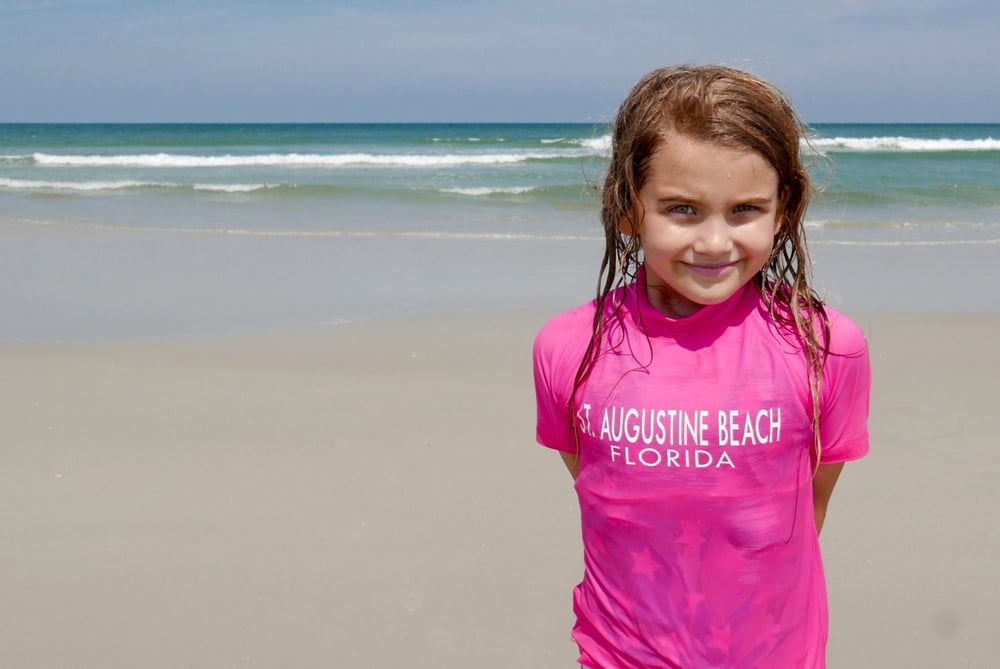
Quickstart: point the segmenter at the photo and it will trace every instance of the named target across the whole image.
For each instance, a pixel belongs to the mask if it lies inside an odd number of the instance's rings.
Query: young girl
[[[779,669],[824,668],[827,636],[827,601],[818,538],[830,496],[845,461],[862,457],[868,450],[869,363],[865,338],[852,322],[825,306],[809,286],[803,222],[811,184],[800,158],[801,123],[781,92],[749,74],[724,67],[679,67],[654,71],[637,84],[620,108],[613,130],[613,152],[603,192],[602,216],[606,245],[597,300],[552,319],[536,337],[534,356],[539,443],[560,451],[575,480],[581,514],[585,572],[573,595],[579,660],[585,667],[642,669],[728,667]]]

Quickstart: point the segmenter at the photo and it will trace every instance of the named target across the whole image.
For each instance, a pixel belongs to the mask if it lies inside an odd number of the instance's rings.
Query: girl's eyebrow
[[[760,196],[753,196],[748,198],[736,199],[741,204],[745,204],[758,205],[769,204],[774,201],[774,197]]]
[[[656,203],[675,202],[696,202],[700,200],[697,196],[669,193],[664,193],[656,197]],[[754,195],[738,198],[733,198],[733,201],[740,204],[763,205],[772,203],[776,199],[772,196]]]
[[[656,200],[657,202],[680,201],[690,202],[698,200],[698,198],[694,196],[677,193],[672,193],[669,192],[657,195]]]

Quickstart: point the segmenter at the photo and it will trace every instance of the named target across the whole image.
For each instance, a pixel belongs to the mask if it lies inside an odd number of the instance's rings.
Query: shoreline
[[[0,303],[5,305],[0,342],[113,341],[180,339],[296,331],[347,322],[427,315],[532,308],[556,312],[593,299],[602,243],[588,238],[342,237],[256,236],[81,229],[25,225],[7,221],[0,228]],[[833,308],[848,312],[1000,313],[1000,244],[846,245],[819,242],[813,246],[814,286]]]

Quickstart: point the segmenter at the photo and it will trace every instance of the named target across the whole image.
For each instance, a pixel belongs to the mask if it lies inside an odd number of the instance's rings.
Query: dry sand
[[[518,312],[448,316],[344,325],[310,333],[125,344],[4,345],[0,347],[3,468],[0,472],[0,668],[418,667],[574,667],[569,593],[582,570],[574,494],[558,456],[535,445],[529,346],[546,313]],[[1000,464],[995,434],[1000,316],[861,315],[856,317],[870,335],[875,375],[871,457],[847,467],[833,501],[823,538],[831,596],[830,667],[994,667],[1000,644],[993,625],[1000,617],[1000,540],[995,513]]]

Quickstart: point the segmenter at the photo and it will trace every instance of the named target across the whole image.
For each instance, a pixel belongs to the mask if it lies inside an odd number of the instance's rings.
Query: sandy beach
[[[529,351],[534,333],[551,311],[522,309],[377,320],[279,334],[115,343],[11,343],[0,346],[0,417],[3,427],[0,667],[125,667],[574,667],[569,592],[582,571],[572,482],[555,454],[535,445]],[[871,456],[845,469],[823,536],[831,602],[830,667],[991,667],[1000,649],[992,624],[1000,614],[1000,539],[993,513],[999,469],[993,419],[1000,314],[980,314],[852,313],[870,337],[875,375]]]

